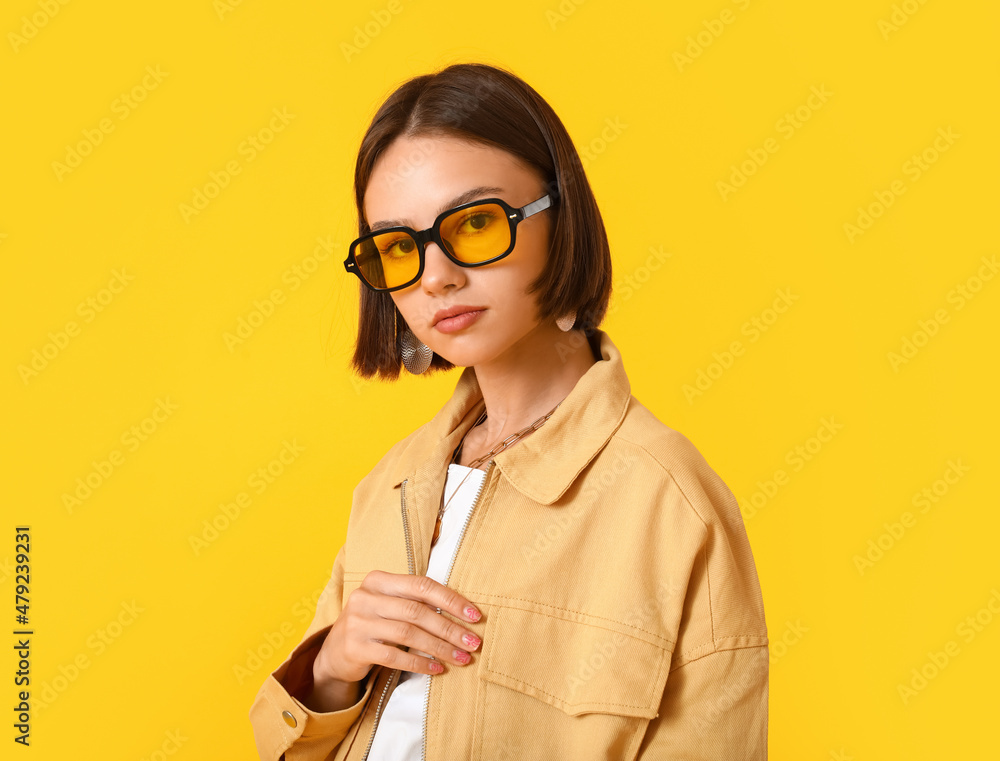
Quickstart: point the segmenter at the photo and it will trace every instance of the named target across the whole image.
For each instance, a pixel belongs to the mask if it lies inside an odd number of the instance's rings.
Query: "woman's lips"
[[[485,310],[477,310],[463,313],[455,316],[443,319],[436,323],[434,327],[444,333],[452,333],[464,329],[475,322]]]

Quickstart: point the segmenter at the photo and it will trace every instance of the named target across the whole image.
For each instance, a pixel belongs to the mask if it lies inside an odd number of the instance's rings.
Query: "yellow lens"
[[[372,235],[365,239],[358,245],[355,255],[361,273],[367,282],[378,288],[391,288],[407,282],[415,277],[419,268],[419,258],[417,244],[410,235],[400,231]]]
[[[503,208],[495,203],[488,203],[466,208],[455,212],[443,221],[440,229],[441,237],[447,246],[450,253],[462,262],[475,263],[489,260],[503,254],[510,245],[510,226]]]

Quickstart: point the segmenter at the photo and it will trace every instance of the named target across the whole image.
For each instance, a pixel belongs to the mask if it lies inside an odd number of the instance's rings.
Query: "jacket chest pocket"
[[[667,647],[617,630],[521,608],[494,606],[483,636],[474,746],[476,759],[634,759],[649,721],[656,716],[668,674],[671,652]]]

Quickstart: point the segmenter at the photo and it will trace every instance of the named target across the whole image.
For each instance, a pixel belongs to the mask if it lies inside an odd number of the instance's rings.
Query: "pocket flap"
[[[521,692],[558,708],[570,715],[589,713],[606,713],[652,719],[656,716],[668,674],[671,652],[665,647],[626,633],[597,625],[518,608],[495,606],[490,613],[489,625],[484,633],[481,672],[482,678]]]

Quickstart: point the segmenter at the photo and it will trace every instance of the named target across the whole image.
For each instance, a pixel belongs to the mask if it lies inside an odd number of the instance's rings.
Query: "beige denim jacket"
[[[760,585],[736,498],[687,438],[661,422],[632,396],[620,352],[603,330],[593,336],[602,360],[591,366],[544,426],[494,457],[463,532],[447,582],[484,613],[479,623],[461,622],[483,639],[471,662],[431,677],[424,712],[424,758],[435,761],[490,760],[683,759],[687,761],[760,761],[767,758],[768,642]],[[372,569],[425,575],[435,520],[451,454],[485,406],[473,367],[463,370],[452,397],[434,418],[395,445],[355,488],[346,541],[335,558],[331,577],[302,641],[261,686],[249,713],[260,757],[266,761],[365,760],[382,709],[397,682],[398,670],[373,666],[358,704],[329,714],[311,711],[291,695],[310,681],[313,658],[348,597]]]

